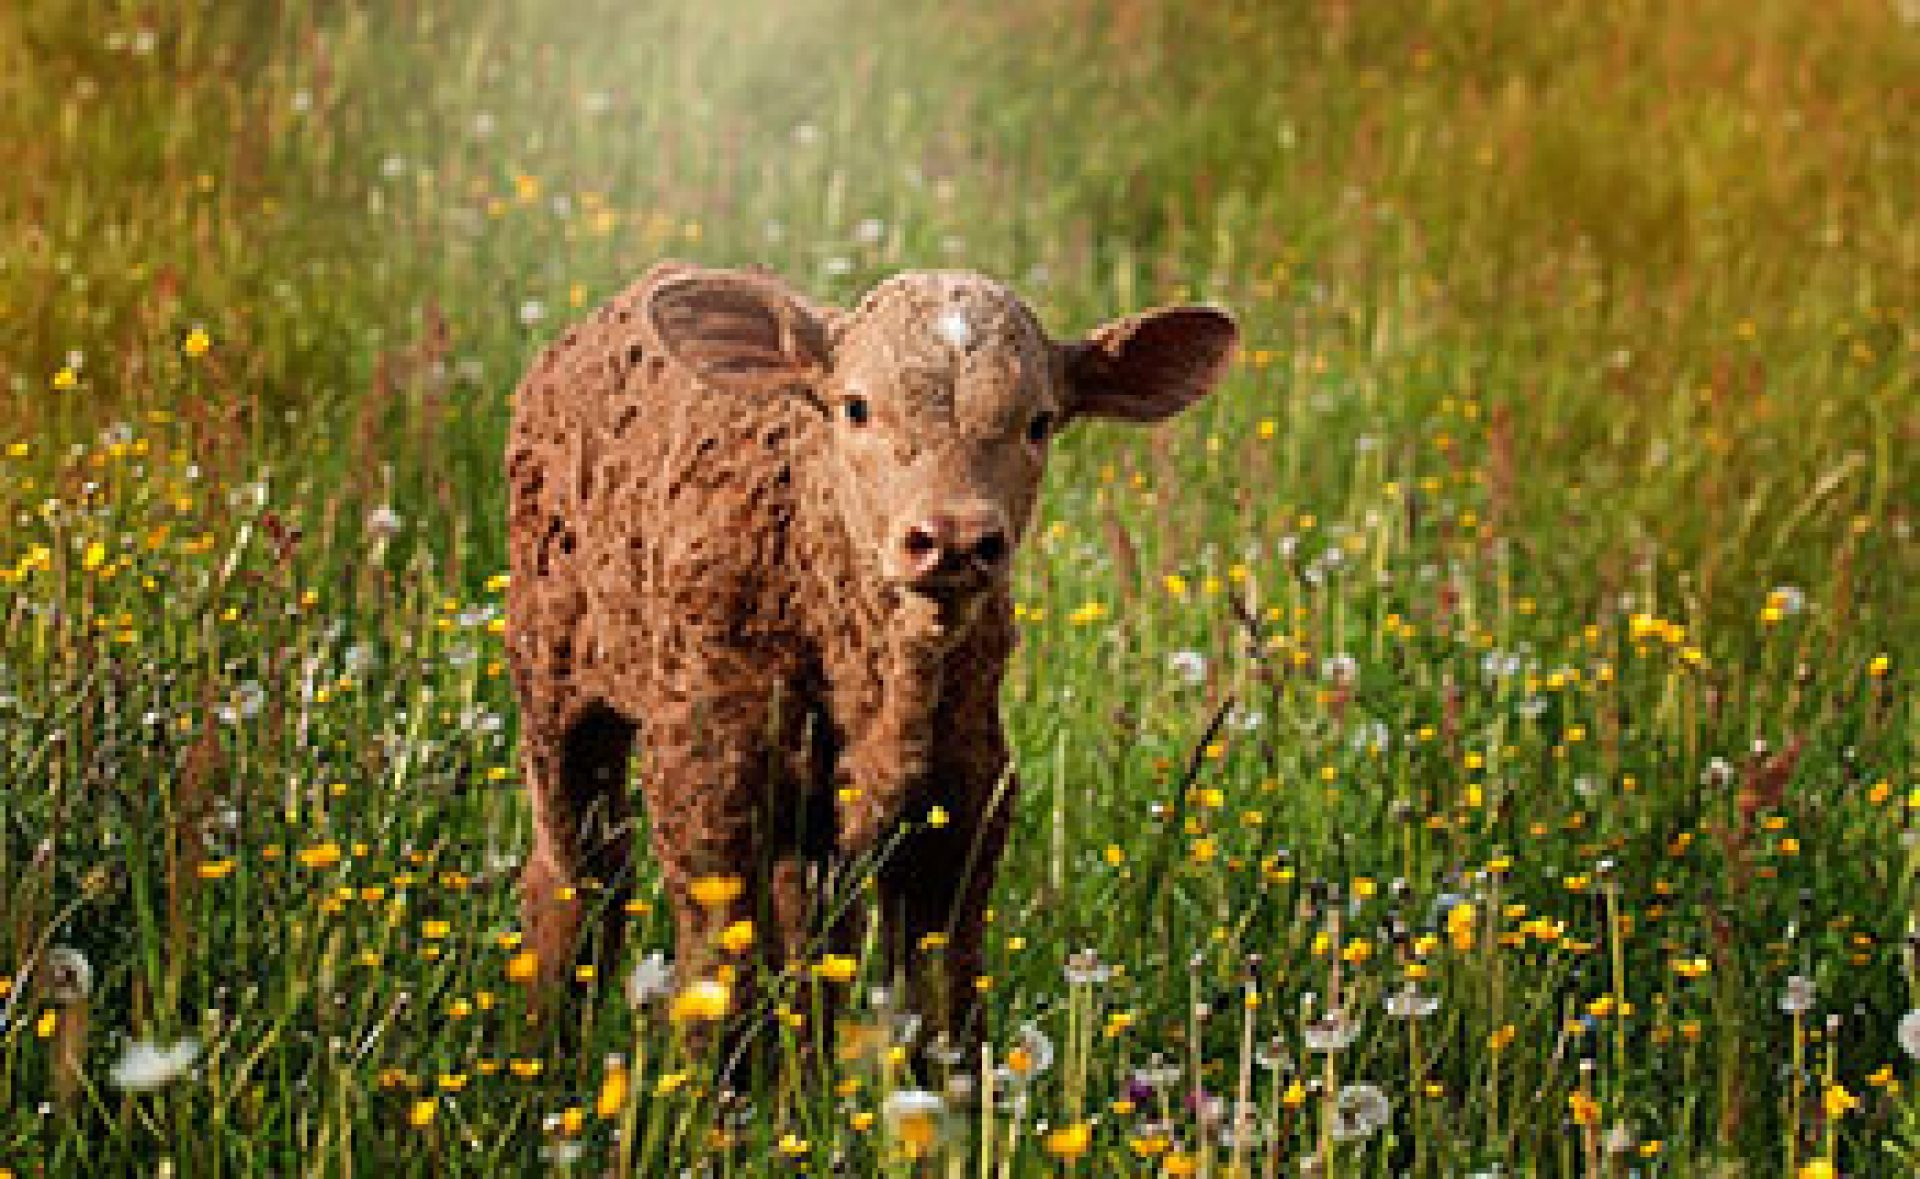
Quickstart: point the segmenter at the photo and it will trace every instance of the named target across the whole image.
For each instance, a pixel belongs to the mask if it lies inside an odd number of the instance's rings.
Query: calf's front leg
[[[988,732],[969,737],[958,730],[943,735],[941,756],[937,754],[924,796],[927,805],[909,818],[908,833],[882,866],[879,881],[887,943],[898,972],[904,976],[909,999],[936,1034],[944,1033],[948,1047],[965,1052],[986,1036],[980,1008],[984,932],[993,883],[1008,834],[1017,787],[996,719]]]
[[[793,926],[806,919],[802,865],[777,840],[773,816],[794,785],[780,780],[777,741],[785,730],[774,714],[783,696],[735,661],[692,677],[692,688],[665,692],[644,723],[647,760],[643,778],[653,852],[660,864],[675,923],[677,969],[681,986],[718,983],[725,989],[728,1035],[722,1038],[724,1066],[738,1064],[744,1042],[756,1036],[771,1044],[763,986],[781,973],[804,934]],[[704,1020],[716,1013],[691,1004],[687,1013]]]

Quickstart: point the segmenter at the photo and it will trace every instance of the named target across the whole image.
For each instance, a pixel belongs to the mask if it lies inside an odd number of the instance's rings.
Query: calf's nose
[[[907,527],[901,543],[909,579],[919,583],[968,574],[991,575],[999,573],[1010,558],[1011,546],[1003,518],[997,510],[985,507],[933,513]]]

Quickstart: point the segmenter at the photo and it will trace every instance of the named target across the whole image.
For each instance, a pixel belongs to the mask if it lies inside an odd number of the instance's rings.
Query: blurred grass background
[[[499,450],[509,389],[538,345],[661,256],[770,265],[819,295],[845,300],[899,267],[962,264],[1014,280],[1061,335],[1140,304],[1203,297],[1235,307],[1249,330],[1248,360],[1222,397],[1155,434],[1087,431],[1065,443],[1019,593],[1032,625],[1009,714],[1035,799],[1006,885],[1008,911],[1063,905],[1054,966],[1007,967],[1006,1015],[1029,1008],[1060,957],[1151,882],[1116,864],[1101,887],[1062,897],[1063,863],[1138,844],[1140,823],[1205,719],[1204,701],[1166,681],[1169,652],[1203,652],[1211,690],[1266,693],[1248,638],[1297,673],[1350,650],[1365,665],[1365,713],[1398,732],[1440,726],[1447,755],[1399,752],[1381,768],[1348,742],[1345,699],[1280,688],[1220,768],[1235,789],[1333,774],[1357,788],[1273,803],[1267,835],[1240,830],[1250,864],[1288,843],[1305,876],[1408,875],[1419,903],[1535,837],[1542,888],[1606,852],[1647,896],[1676,835],[1756,811],[1694,786],[1708,760],[1805,739],[1801,777],[1912,786],[1915,716],[1900,664],[1920,634],[1920,460],[1920,13],[1887,0],[1570,3],[878,3],[137,3],[37,0],[0,13],[0,498],[7,515],[4,850],[18,963],[51,936],[105,948],[138,918],[142,961],[101,979],[117,1024],[177,1021],[235,978],[183,958],[180,815],[247,787],[269,800],[238,844],[366,838],[509,855],[520,837],[508,729],[472,731],[473,716],[510,716],[501,683],[459,635],[483,629],[503,551]],[[1886,1027],[1898,1010],[1909,869],[1892,827],[1833,819],[1822,846],[1716,926],[1741,849],[1703,866],[1694,943],[1749,934],[1718,973],[1716,1090],[1668,1128],[1674,1161],[1758,1155],[1824,1132],[1772,1090],[1753,1096],[1782,1042],[1752,1025],[1777,985],[1762,946],[1814,891],[1829,919],[1872,897],[1873,966],[1842,988]],[[1476,688],[1489,650],[1541,661],[1615,657],[1651,636],[1697,676],[1622,684],[1594,767],[1508,714],[1522,690]],[[1212,947],[1224,979],[1290,910],[1234,925],[1244,894],[1184,850],[1165,943]],[[88,1156],[83,1132],[16,1113],[0,1149],[70,1167],[152,1147],[122,1107],[115,1155]],[[307,1117],[337,1118],[340,1158],[369,1107],[264,1096],[239,1141],[314,1144]],[[253,928],[209,909],[200,951],[334,954],[320,929]],[[328,675],[355,641],[389,653],[339,716],[312,705],[310,658]],[[1522,1160],[1556,1136],[1553,1114],[1450,1143],[1451,1158]],[[1415,855],[1388,805],[1486,815]],[[1652,797],[1536,797],[1534,788],[1638,767]],[[245,683],[264,693],[261,737],[203,727]],[[1178,1011],[1184,970],[1137,960],[1143,1007]],[[48,1079],[16,1018],[4,1077],[23,1096]],[[1559,1048],[1487,1092],[1572,1086]],[[1468,745],[1491,751],[1493,805],[1454,794]],[[547,1093],[477,1125],[504,1144],[526,1131]],[[1759,617],[1781,586],[1813,605],[1787,625]],[[424,1034],[405,1066],[428,1078],[451,1047]],[[1246,599],[1274,633],[1245,634],[1226,599]],[[503,889],[462,920],[511,920]],[[395,510],[399,535],[369,543],[366,519]],[[1459,1044],[1500,1026],[1462,1012]],[[160,738],[124,728],[141,711],[162,716]],[[1448,1101],[1488,1082],[1463,1063]],[[1550,1028],[1567,989],[1535,996]],[[467,985],[433,963],[420,987]],[[312,995],[272,1010],[294,1028]]]
[[[1122,302],[1192,293],[1234,300],[1292,366],[1346,352],[1369,360],[1367,372],[1307,373],[1331,400],[1407,402],[1406,389],[1366,389],[1384,365],[1424,360],[1429,384],[1483,390],[1501,413],[1500,443],[1530,460],[1501,503],[1531,532],[1572,523],[1592,540],[1536,553],[1577,592],[1595,557],[1659,549],[1709,582],[1748,556],[1777,561],[1817,528],[1913,487],[1910,308],[1916,288],[1916,45],[1895,6],[1873,0],[1827,5],[1307,5],[1040,4],[1028,10],[808,3],[794,5],[475,7],[216,6],[168,21],[103,4],[26,6],[5,24],[5,133],[20,149],[7,192],[5,359],[9,417],[28,433],[71,432],[114,404],[155,396],[133,343],[204,320],[252,343],[234,374],[271,413],[340,422],[356,413],[383,357],[418,338],[431,308],[462,355],[484,362],[488,412],[440,448],[453,455],[489,445],[514,368],[581,287],[591,303],[663,253],[772,264],[827,294],[847,297],[892,267],[962,263],[1032,283],[1063,332]],[[97,344],[87,398],[48,398],[44,381],[69,348]],[[529,299],[551,309],[530,331],[516,316]],[[1845,465],[1884,449],[1872,479]]]

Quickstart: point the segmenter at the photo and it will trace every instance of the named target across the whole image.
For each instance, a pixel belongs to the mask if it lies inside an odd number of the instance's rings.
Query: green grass
[[[1895,2],[1556,3],[907,5],[858,0],[763,4],[148,4],[38,0],[0,14],[0,665],[0,1174],[237,1173],[515,1173],[579,1151],[578,1165],[990,1175],[1057,1171],[1086,1126],[1082,1173],[1325,1173],[1780,1174],[1825,1160],[1851,1175],[1920,1167],[1920,1076],[1894,1034],[1915,990],[1920,509],[1920,33]],[[1054,1044],[1052,1067],[983,1101],[952,1094],[938,1152],[915,1163],[881,1111],[889,1091],[917,1084],[884,1051],[773,1079],[724,1108],[659,1010],[631,1011],[615,988],[584,1007],[579,1050],[554,1050],[507,979],[525,824],[497,632],[504,509],[498,459],[510,387],[538,345],[661,256],[767,264],[837,299],[902,266],[963,264],[1014,279],[1060,334],[1141,304],[1204,296],[1236,308],[1250,335],[1246,362],[1209,405],[1152,434],[1089,427],[1063,442],[1017,588],[1026,636],[1005,704],[1026,789],[989,942],[996,1063],[1030,1024]],[[201,1043],[193,1071],[148,1094],[110,1082],[127,1038]],[[1336,1093],[1376,1084],[1393,1114],[1370,1138],[1332,1142]],[[34,976],[54,945],[91,961],[91,995],[66,1003]],[[1337,1000],[1360,1024],[1343,1051],[1309,1051],[1306,1026]],[[669,928],[649,872],[634,942],[666,949]],[[1412,976],[1438,1009],[1398,1019],[1384,1001]],[[610,1118],[594,1109],[617,1051],[633,1082]],[[1062,968],[1091,947],[1114,971],[1070,985]],[[865,957],[849,989],[863,1021],[878,977]],[[1798,1019],[1779,1007],[1792,976],[1818,991]],[[400,514],[396,536],[369,536],[377,507]],[[1258,1132],[1225,1144],[1240,1099]]]

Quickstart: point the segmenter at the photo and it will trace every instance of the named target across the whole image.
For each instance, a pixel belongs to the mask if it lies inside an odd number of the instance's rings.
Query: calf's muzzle
[[[926,514],[905,528],[900,538],[900,566],[910,587],[924,591],[982,588],[1003,573],[1011,559],[1012,547],[1004,514],[990,503],[961,504]]]

